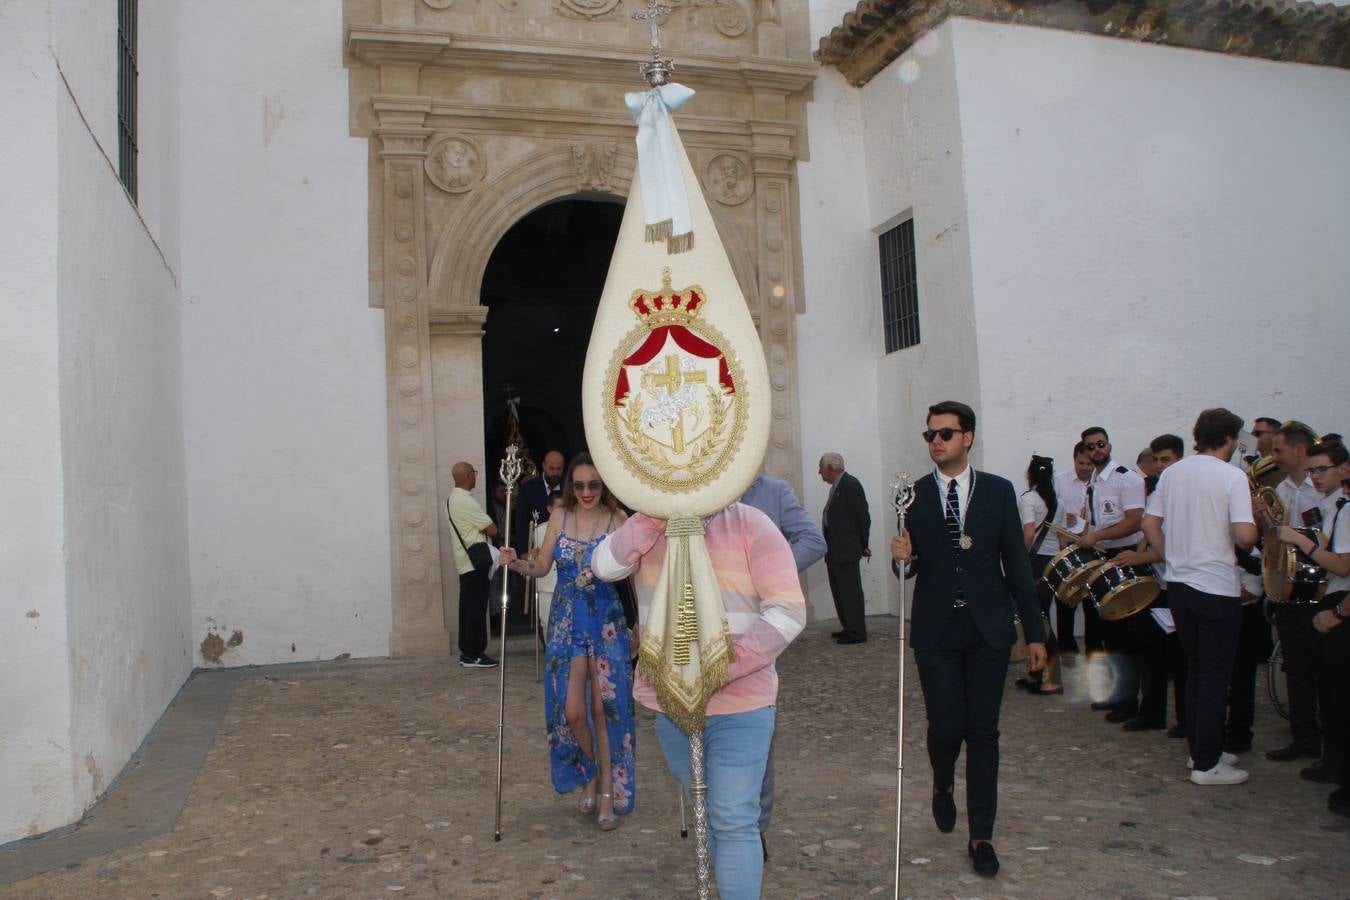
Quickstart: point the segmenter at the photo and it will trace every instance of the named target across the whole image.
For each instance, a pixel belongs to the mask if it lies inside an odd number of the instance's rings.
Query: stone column
[[[432,130],[422,126],[431,104],[426,98],[383,96],[374,101],[380,124],[374,131],[382,164],[383,267],[389,431],[390,501],[392,549],[392,625],[389,654],[399,656],[449,652],[449,637],[443,617],[435,458],[434,411],[431,394],[432,376],[428,314],[424,206],[424,173],[425,143]]]

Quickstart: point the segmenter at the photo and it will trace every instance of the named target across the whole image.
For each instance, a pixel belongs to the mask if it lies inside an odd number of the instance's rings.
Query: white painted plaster
[[[980,363],[982,434],[988,468],[1017,477],[1020,486],[1031,451],[1051,452],[1064,467],[1081,428],[1095,423],[1109,428],[1118,460],[1129,465],[1152,436],[1171,431],[1189,441],[1199,410],[1222,404],[1245,416],[1297,417],[1326,432],[1350,428],[1350,396],[1334,387],[1344,379],[1344,339],[1350,332],[1350,202],[1350,71],[1286,64],[1055,31],[956,20],[954,24]]]
[[[341,57],[341,4],[313,1],[284,3],[255,2],[181,6],[182,171],[184,414],[188,467],[194,648],[212,632],[227,641],[237,629],[243,642],[225,652],[221,664],[235,665],[387,654],[391,617],[383,311],[369,308],[367,294],[367,141],[349,135],[347,80]]]
[[[77,812],[70,769],[70,699],[63,555],[63,518],[57,315],[57,99],[62,89],[49,47],[51,41],[48,3],[14,5],[0,21],[0,108],[7,126],[0,134],[0,156],[9,175],[0,196],[0,213],[6,223],[6,238],[0,247],[0,393],[0,539],[0,712],[0,844],[64,824]]]

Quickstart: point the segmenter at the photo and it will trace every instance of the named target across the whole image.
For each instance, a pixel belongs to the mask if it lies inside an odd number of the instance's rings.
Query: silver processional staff
[[[900,896],[901,840],[902,823],[904,714],[905,692],[904,686],[905,672],[905,607],[906,585],[905,574],[902,568],[900,577],[898,664],[897,782],[896,801],[896,835],[894,869],[894,895],[897,900]],[[897,518],[897,534],[903,534],[905,529],[905,519],[908,508],[913,504],[915,497],[914,483],[908,473],[897,473],[896,480],[892,485],[893,503]]]
[[[506,648],[507,625],[506,619],[509,596],[509,583],[508,572],[503,566],[500,611],[500,640],[499,665],[500,672],[496,786],[496,805],[494,841],[501,841],[502,783],[503,756]],[[511,533],[511,521],[512,503],[521,471],[521,461],[518,457],[518,445],[512,444],[507,447],[506,454],[499,467],[499,475],[505,487],[505,508],[502,534],[508,537]]]

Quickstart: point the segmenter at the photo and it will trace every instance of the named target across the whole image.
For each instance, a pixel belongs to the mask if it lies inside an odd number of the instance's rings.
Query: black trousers
[[[859,560],[849,563],[840,563],[827,560],[827,573],[832,596],[839,620],[841,629],[847,637],[859,640],[865,640],[867,636],[865,617],[865,605],[861,581]]]
[[[1315,748],[1321,740],[1317,703],[1318,695],[1316,669],[1317,648],[1316,643],[1317,634],[1310,623],[1317,609],[1310,605],[1277,604],[1274,617],[1283,655],[1283,664],[1287,687],[1290,730],[1294,741]]]
[[[1079,602],[1084,614],[1084,639],[1083,650],[1085,654],[1104,652],[1107,648],[1107,623],[1102,620],[1090,598],[1084,598]]]
[[[1270,624],[1266,619],[1260,603],[1243,605],[1241,625],[1228,697],[1228,710],[1224,733],[1227,739],[1237,744],[1247,745],[1251,743],[1255,710],[1256,680],[1259,665],[1269,658],[1271,651]]]
[[[1324,747],[1324,763],[1330,766],[1341,788],[1350,788],[1350,623],[1343,622],[1325,634],[1316,633],[1315,645],[1320,707],[1322,715]],[[1346,592],[1338,592],[1325,598],[1334,603],[1344,598]]]
[[[459,575],[459,586],[458,645],[462,656],[475,659],[485,653],[487,641],[487,617],[490,583],[486,571],[473,571]]]
[[[1186,728],[1195,769],[1203,771],[1217,766],[1222,750],[1222,729],[1228,689],[1241,626],[1241,606],[1239,597],[1204,593],[1184,583],[1169,583],[1168,596],[1177,630],[1188,664],[1186,712]]]
[[[955,764],[964,742],[966,753],[967,811],[971,840],[991,840],[996,816],[999,755],[999,717],[1011,648],[993,648],[985,642],[967,606],[953,611],[937,647],[914,651],[928,717],[927,746],[937,790],[948,790],[954,784]]]
[[[1113,623],[1117,650],[1118,698],[1124,705],[1137,704],[1137,716],[1152,725],[1160,727],[1165,726],[1167,702],[1166,695],[1169,672],[1165,634],[1147,608],[1127,618]]]
[[[1067,605],[1056,597],[1054,603],[1056,614],[1055,620],[1057,643],[1061,650],[1076,652],[1078,646],[1074,631],[1075,623],[1076,609]]]

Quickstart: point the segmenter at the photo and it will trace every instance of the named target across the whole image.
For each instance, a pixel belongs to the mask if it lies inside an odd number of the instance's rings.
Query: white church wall
[[[387,654],[391,615],[383,312],[368,308],[366,141],[349,137],[347,75],[341,56],[341,4],[311,0],[279,4],[254,2],[182,6],[182,17],[183,353],[193,604],[192,640],[199,664],[213,664],[201,646],[223,666]]]
[[[48,3],[15,4],[0,20],[0,108],[7,126],[0,135],[0,155],[6,172],[23,174],[7,178],[0,205],[6,224],[6,238],[0,246],[0,393],[5,399],[0,411],[0,577],[0,747],[0,844],[61,825],[77,815],[70,751],[70,690],[65,593],[63,478],[61,463],[57,286],[58,95],[63,89],[50,51],[51,31]]]
[[[865,486],[872,514],[873,562],[862,565],[868,613],[894,612],[899,590],[888,564],[889,538],[895,533],[889,486],[897,470],[921,476],[930,467],[921,437],[927,405],[942,399],[972,399],[979,394],[979,373],[974,353],[971,287],[955,76],[949,26],[942,26],[928,43],[900,58],[861,90],[850,89],[834,69],[823,69],[815,85],[815,100],[808,108],[812,161],[799,167],[807,311],[799,319],[798,349],[807,505],[814,514],[823,507],[827,491],[814,472],[821,450],[838,449]],[[888,354],[884,344],[878,235],[911,216],[914,220],[922,339],[918,345]],[[824,568],[819,566],[808,578],[813,609],[821,617],[834,617]]]
[[[1046,30],[955,20],[954,25],[968,195],[981,375],[982,439],[988,468],[1022,479],[1031,451],[1050,452],[1063,467],[1082,427],[1097,423],[1110,429],[1117,460],[1128,465],[1154,435],[1172,431],[1187,440],[1199,409],[1222,404],[1245,416],[1296,417],[1326,431],[1350,429],[1350,395],[1332,388],[1344,375],[1341,346],[1350,326],[1346,286],[1350,281],[1350,170],[1350,73],[1340,69],[1286,64]]]

